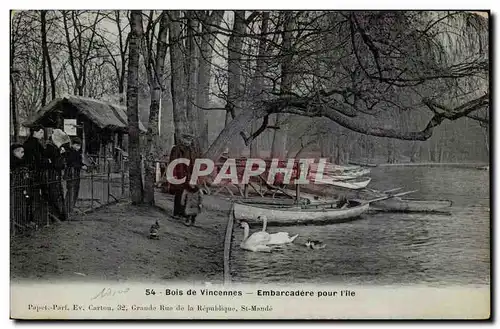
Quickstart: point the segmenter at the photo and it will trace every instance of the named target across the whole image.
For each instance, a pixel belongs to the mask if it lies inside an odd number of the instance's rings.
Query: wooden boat
[[[451,207],[453,201],[447,200],[429,200],[409,199],[405,199],[397,197],[392,198],[374,202],[370,203],[370,207],[378,211],[395,212],[443,212],[443,209]]]
[[[358,170],[353,172],[349,172],[344,174],[338,174],[326,172],[326,171],[322,173],[322,175],[323,179],[327,179],[331,180],[338,181],[352,180],[357,178],[363,176],[370,174],[370,169],[361,169],[363,170]],[[315,181],[315,177],[319,175],[317,171],[310,171],[308,175],[308,179],[311,181]]]
[[[365,167],[376,167],[379,165],[370,163],[367,162],[355,161],[349,161],[349,164],[353,165],[357,165]]]
[[[326,184],[334,186],[348,189],[357,190],[365,188],[371,181],[371,178],[366,178],[365,180],[359,181],[336,181],[331,179],[325,178],[321,179],[317,179],[313,182],[316,184]]]
[[[235,202],[233,207],[234,217],[238,220],[246,221],[250,224],[262,225],[261,221],[256,219],[263,215],[267,217],[267,223],[274,226],[283,225],[327,224],[338,223],[353,220],[357,218],[369,209],[369,204],[357,201],[349,201],[349,207],[344,209],[337,209],[333,203],[329,206],[323,206],[319,208],[305,208],[298,206],[278,205],[251,204],[243,202]]]
[[[246,204],[267,205],[273,205],[278,207],[282,207],[282,206],[286,207],[295,206],[297,205],[297,199],[278,197],[262,197],[258,196],[256,197],[252,197],[242,198],[238,200],[237,198],[232,198],[237,202],[242,202]],[[311,203],[310,199],[301,196],[300,201],[300,205],[306,205]]]

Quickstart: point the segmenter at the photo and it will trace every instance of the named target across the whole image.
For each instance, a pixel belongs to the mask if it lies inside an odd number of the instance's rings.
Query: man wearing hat
[[[47,180],[46,174],[49,163],[45,153],[44,143],[45,131],[44,127],[40,125],[34,125],[30,127],[30,134],[26,141],[23,143],[24,153],[24,161],[29,170],[31,187],[28,192],[31,197],[31,209],[35,221],[40,223],[45,222],[45,216],[47,208],[47,202],[42,201],[48,198],[48,188],[46,184]]]
[[[31,171],[40,171],[46,169],[48,161],[45,157],[45,150],[43,145],[43,141],[45,134],[44,126],[36,125],[30,127],[30,134],[26,141],[24,142],[23,146],[25,154],[24,158],[27,165]]]
[[[182,204],[182,198],[183,192],[189,182],[193,168],[195,159],[199,156],[198,151],[194,144],[194,136],[187,133],[180,136],[177,144],[172,147],[169,159],[170,162],[176,159],[183,158],[191,160],[189,166],[184,164],[178,164],[174,169],[173,176],[178,179],[186,178],[185,183],[176,185],[174,184],[170,185],[170,191],[175,195],[174,200],[174,209],[173,214],[174,218],[180,218],[184,216],[184,210]]]
[[[81,169],[87,170],[87,167],[83,163],[81,151],[81,139],[75,136],[72,140],[70,149],[66,153],[66,161],[65,176],[67,189],[66,198],[66,210],[68,214],[72,211],[76,203],[78,197],[80,185],[80,173]]]
[[[50,139],[47,144],[45,152],[47,159],[48,157],[49,164],[47,172],[48,178],[48,199],[49,205],[52,209],[54,216],[61,220],[66,220],[67,216],[63,193],[62,182],[62,171],[65,166],[65,155],[66,149],[65,145],[71,142],[69,136],[60,129],[54,129]]]

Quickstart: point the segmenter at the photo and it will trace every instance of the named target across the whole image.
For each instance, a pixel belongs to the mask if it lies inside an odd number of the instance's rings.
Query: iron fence
[[[89,166],[84,170],[63,170],[62,172],[15,170],[10,173],[10,219],[11,235],[15,236],[51,225],[54,221],[63,220],[75,220],[77,216],[129,197],[129,181],[125,163],[124,161],[118,171],[112,169],[113,163],[105,159],[100,159],[98,168],[94,166]]]

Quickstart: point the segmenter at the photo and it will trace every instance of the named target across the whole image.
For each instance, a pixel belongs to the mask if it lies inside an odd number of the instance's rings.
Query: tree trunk
[[[138,89],[139,55],[140,41],[143,35],[142,18],[142,11],[132,10],[130,16],[130,24],[131,28],[130,35],[130,40],[127,83],[127,111],[129,131],[128,137],[129,165],[130,192],[132,204],[137,204],[142,203],[143,195],[141,161],[139,119],[138,113],[139,107]]]
[[[145,166],[144,202],[153,206],[155,202],[154,195],[154,185],[156,177],[155,149],[156,144],[155,142],[158,137],[158,126],[159,106],[162,93],[162,84],[164,73],[164,66],[167,48],[168,15],[162,11],[157,46],[155,68],[153,78],[152,76],[153,85],[151,89],[151,100],[147,136],[145,148],[147,154]]]
[[[198,60],[197,51],[198,50],[197,43],[195,39],[198,32],[198,23],[195,19],[194,11],[186,11],[185,14],[187,18],[187,35],[186,46],[187,57],[185,62],[186,66],[186,76],[187,86],[186,90],[187,94],[186,101],[186,109],[188,122],[190,123],[190,130],[197,140],[200,136],[199,117],[199,111],[195,104],[195,100],[197,92],[197,64]]]
[[[252,92],[251,99],[256,100],[261,99],[264,85],[264,76],[267,65],[266,59],[268,55],[267,38],[269,19],[270,15],[269,12],[262,12],[262,20],[261,33],[259,43],[259,47],[256,64],[256,69],[254,79],[253,77],[251,92]],[[250,145],[250,157],[259,157],[259,139],[255,138]],[[259,127],[259,120],[253,120],[251,132],[254,133]]]
[[[116,10],[115,15],[118,33],[119,42],[120,56],[121,61],[120,66],[118,77],[118,91],[120,95],[120,101],[124,100],[123,99],[123,95],[125,86],[125,82],[126,64],[127,60],[126,55],[129,42],[129,38],[123,43],[121,22],[120,15],[120,10]]]
[[[46,11],[41,11],[40,15],[41,17],[41,31],[42,43],[41,41],[42,47],[42,92],[41,105],[43,108],[46,104],[47,98],[47,84],[46,63],[46,55],[44,45],[44,35],[46,38],[45,23],[45,19]]]
[[[204,155],[205,158],[211,159],[215,161],[220,157],[226,146],[231,140],[235,138],[234,136],[239,136],[240,132],[245,130],[248,126],[255,115],[256,118],[261,118],[266,114],[265,109],[260,108],[253,111],[242,111],[228,124],[225,127],[218,136]]]
[[[171,89],[173,108],[174,129],[175,133],[174,138],[177,144],[180,135],[189,132],[189,124],[186,111],[185,77],[184,70],[184,56],[182,48],[181,32],[180,13],[179,11],[170,11],[169,30],[170,57],[171,69]]]
[[[283,46],[283,56],[281,78],[281,85],[280,89],[282,94],[288,94],[292,89],[292,75],[291,70],[293,55],[292,45],[293,31],[292,12],[287,11],[282,13],[284,17]],[[287,121],[288,115],[280,113],[276,115],[276,124],[279,128],[274,133],[272,148],[271,157],[280,159],[284,158],[286,151],[287,134],[288,126]]]
[[[74,86],[74,94],[78,94],[78,93],[80,89],[80,81],[75,62],[75,59],[72,46],[69,29],[67,21],[67,11],[62,11],[63,22],[65,33],[66,41],[68,49],[68,58],[74,80],[75,85]],[[74,12],[71,14],[74,15]]]
[[[10,88],[11,86],[10,95],[11,117],[12,122],[13,136],[13,142],[18,142],[18,130],[19,130],[18,126],[17,101],[16,77],[14,65],[14,61],[16,50],[16,39],[11,32],[10,41]]]
[[[391,164],[394,163],[394,147],[393,140],[389,138],[387,140],[387,163]]]
[[[41,23],[42,45],[42,49],[44,61],[47,67],[49,75],[49,79],[51,88],[51,100],[56,99],[56,78],[55,80],[52,64],[48,47],[47,39],[46,22],[46,15],[47,11],[43,10],[41,12]],[[44,76],[44,80],[46,79]]]
[[[214,27],[220,25],[225,11],[219,10],[217,11],[213,11],[207,19],[202,25],[202,33],[200,51],[200,56],[198,74],[198,85],[196,98],[196,102],[199,107],[205,108],[209,106],[210,75],[212,63],[213,48],[215,37]],[[200,133],[200,137],[199,139],[202,152],[205,152],[208,148],[208,123],[205,123],[205,116],[203,110],[199,110],[199,118],[198,125]]]
[[[226,109],[229,113],[234,112],[235,116],[241,111],[242,93],[241,79],[242,67],[241,58],[243,42],[246,27],[245,22],[245,11],[234,11],[234,21],[232,33],[228,42],[228,88]],[[229,148],[230,155],[235,156],[239,155],[240,151],[243,147],[243,143],[242,139],[238,137],[233,139],[230,143]],[[239,131],[234,135],[239,137]],[[228,122],[228,118],[226,115],[226,125]]]
[[[283,159],[286,153],[287,135],[287,129],[288,129],[286,121],[288,116],[285,114],[277,114],[276,117],[275,126],[279,127],[279,129],[274,130],[271,154],[271,158],[276,158]]]
[[[42,92],[41,105],[43,108],[46,104],[47,96],[47,87],[46,68],[46,62],[45,57],[42,53]]]
[[[484,138],[485,146],[487,153],[488,157],[490,153],[489,132],[489,127],[487,126],[485,127],[483,127],[481,131],[482,131]]]

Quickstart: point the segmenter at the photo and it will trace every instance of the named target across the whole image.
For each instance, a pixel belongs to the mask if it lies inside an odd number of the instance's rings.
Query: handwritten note
[[[127,288],[119,290],[115,290],[111,288],[107,287],[109,288],[104,288],[97,294],[90,299],[92,300],[99,299],[103,299],[107,297],[112,297],[116,295],[122,295],[128,293],[130,290],[130,288]]]

